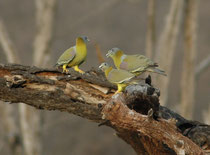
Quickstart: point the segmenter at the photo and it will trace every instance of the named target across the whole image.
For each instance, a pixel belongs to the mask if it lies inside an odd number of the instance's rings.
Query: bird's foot
[[[79,69],[78,72],[82,74],[86,73],[85,72]]]
[[[67,69],[63,69],[63,73],[68,73],[69,70]]]
[[[115,95],[123,92],[121,91],[117,91],[113,94]]]
[[[63,65],[62,69],[63,67],[63,73],[68,73],[68,69],[65,67],[67,67],[66,63],[65,65]]]
[[[82,74],[86,73],[77,67],[79,66],[76,66],[75,65],[74,70]]]

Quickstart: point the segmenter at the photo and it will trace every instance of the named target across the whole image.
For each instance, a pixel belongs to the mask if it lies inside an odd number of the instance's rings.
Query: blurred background
[[[98,67],[100,62],[96,52],[96,46],[104,58],[107,51],[113,47],[119,47],[128,54],[144,54],[159,63],[160,67],[167,71],[168,77],[163,77],[157,76],[152,74],[153,85],[161,89],[161,97],[160,104],[168,107],[177,112],[186,118],[204,122],[210,124],[210,71],[209,67],[210,61],[210,34],[209,30],[210,24],[209,10],[210,4],[210,0],[105,0],[18,0],[0,0],[0,63],[19,63],[25,65],[35,65],[41,67],[45,67],[52,68],[63,51],[75,44],[75,39],[77,36],[84,35],[88,36],[91,41],[88,45],[88,54],[86,62],[80,67],[84,70],[88,70],[92,67]],[[53,111],[39,111],[22,104],[14,105],[10,105],[2,102],[0,105],[0,154],[5,155],[19,155],[23,154],[28,155],[84,155],[91,154],[98,155],[118,154],[125,155],[130,154],[135,154],[131,147],[114,135],[115,131],[105,126],[100,127],[95,123],[68,113]],[[109,59],[108,62],[112,63]]]

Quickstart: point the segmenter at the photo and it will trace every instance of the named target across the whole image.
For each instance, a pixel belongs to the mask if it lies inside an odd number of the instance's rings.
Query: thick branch
[[[39,109],[56,110],[65,111],[93,120],[97,121],[101,120],[100,113],[98,109],[98,104],[105,104],[112,94],[103,94],[108,92],[110,88],[105,86],[112,86],[106,82],[101,82],[101,76],[96,77],[97,73],[91,72],[84,75],[79,75],[75,72],[71,72],[70,75],[63,74],[58,71],[54,70],[45,70],[34,67],[31,68],[18,65],[0,65],[0,88],[1,86],[0,96],[1,100],[17,103],[18,102],[22,102],[35,107]],[[101,86],[95,84],[100,84]],[[94,82],[94,84],[90,82]]]
[[[150,119],[151,115],[146,116],[129,109],[126,105],[126,101],[124,95],[118,95],[113,98],[106,106],[103,110],[104,118],[108,119],[111,123],[111,124],[120,134],[125,133],[123,138],[127,139],[127,142],[131,144],[138,154],[146,154],[141,151],[144,149],[139,149],[139,146],[144,146],[145,153],[152,154],[179,154],[182,152],[186,154],[203,154],[202,150],[195,144],[190,140],[182,135],[181,133],[177,132],[176,127],[174,123],[163,120],[156,120],[151,117]],[[151,149],[156,147],[154,146],[158,147],[155,149]],[[134,140],[135,137],[135,142]]]
[[[106,81],[103,75],[98,71],[92,70],[82,75],[73,71],[69,72],[69,74],[64,74],[57,70],[41,69],[34,67],[29,67],[18,65],[0,65],[0,99],[6,101],[13,103],[22,102],[40,109],[65,111],[100,123],[106,125],[110,126],[117,131],[117,135],[133,146],[137,153],[154,154],[166,153],[164,154],[183,152],[190,153],[194,151],[199,154],[203,153],[201,149],[190,140],[187,137],[191,138],[196,144],[208,150],[210,140],[208,137],[210,130],[210,126],[196,122],[188,121],[175,113],[164,107],[159,106],[159,90],[152,87],[146,84],[132,85],[126,88],[125,99],[124,99],[123,95],[116,95],[112,97],[115,87]],[[197,135],[200,135],[198,139]]]

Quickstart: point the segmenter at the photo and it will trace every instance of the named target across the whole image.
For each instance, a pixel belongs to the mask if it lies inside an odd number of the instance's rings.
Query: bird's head
[[[110,68],[109,64],[105,62],[106,63],[102,63],[99,67],[102,71],[104,71],[109,68]]]
[[[115,47],[116,48],[113,48],[107,52],[106,57],[109,58],[107,57],[112,57],[113,58],[114,57],[123,55],[123,53],[119,48]]]
[[[82,40],[84,43],[88,43],[90,41],[87,36],[81,36],[76,39]]]

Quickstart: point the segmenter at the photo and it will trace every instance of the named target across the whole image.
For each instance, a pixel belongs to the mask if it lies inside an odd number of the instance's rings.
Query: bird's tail
[[[142,78],[138,76],[137,76],[133,78],[129,81],[128,82],[129,85],[133,85],[141,83],[140,82],[145,80],[145,78]]]
[[[60,66],[57,62],[53,67],[59,67]]]
[[[168,75],[164,72],[166,71],[164,71],[159,68],[147,68],[146,70],[149,72],[157,73],[162,75],[166,76]]]

